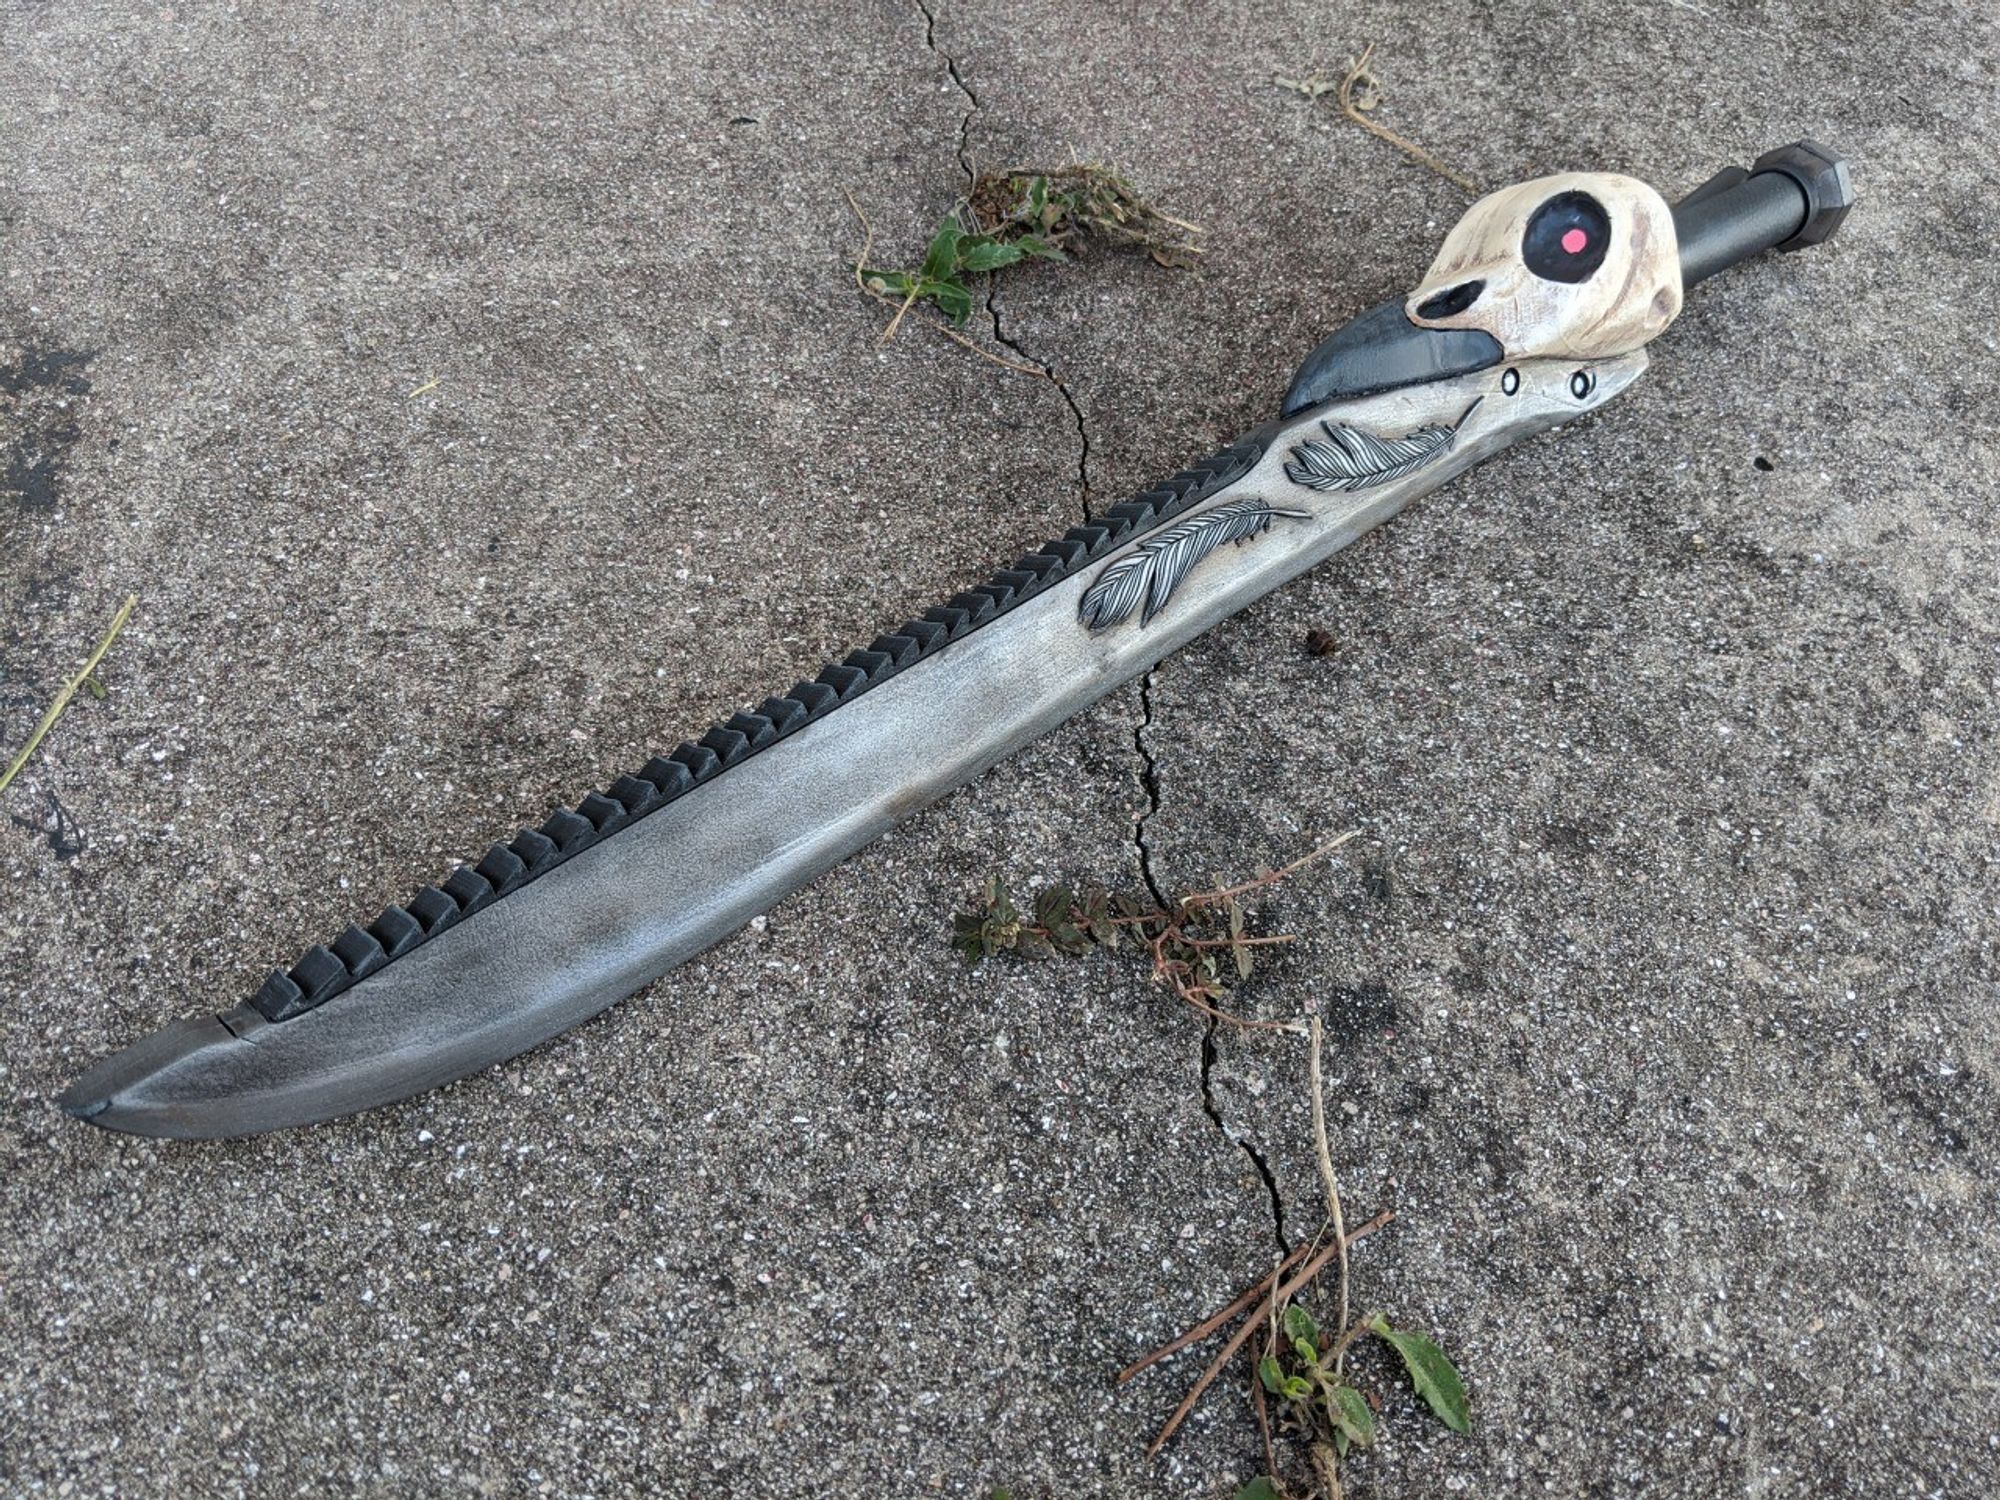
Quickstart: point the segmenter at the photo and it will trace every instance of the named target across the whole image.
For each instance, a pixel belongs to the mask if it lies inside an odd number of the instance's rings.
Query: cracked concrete
[[[1180,1360],[1114,1391],[1105,1376],[1223,1302],[1319,1217],[1297,1043],[1204,1028],[1114,960],[966,968],[943,946],[949,913],[987,871],[1174,892],[1363,829],[1347,857],[1269,892],[1260,919],[1302,937],[1244,997],[1262,1015],[1322,1015],[1349,1214],[1400,1213],[1356,1255],[1356,1300],[1435,1331],[1469,1374],[1479,1435],[1445,1435],[1374,1365],[1386,1432],[1349,1494],[1988,1494],[1994,1487],[1996,1000],[1995,382],[1991,203],[1993,18],[1961,8],[1792,7],[1451,13],[1228,5],[1117,14],[1008,2],[789,13],[378,10],[366,31],[293,7],[268,17],[16,7],[0,98],[0,444],[0,529],[0,742],[15,743],[129,588],[143,601],[95,700],[72,707],[0,821],[0,1488],[12,1493],[1060,1494],[1226,1496],[1263,1461],[1240,1387],[1225,1381],[1156,1465],[1141,1450],[1193,1372]],[[1260,421],[1315,338],[1412,281],[1463,199],[1383,146],[1266,81],[1375,38],[1392,122],[1493,184],[1577,163],[1630,170],[1672,189],[1805,132],[1852,153],[1864,198],[1838,244],[1702,285],[1645,381],[1586,425],[1511,453],[1217,631],[601,1021],[486,1076],[372,1116],[254,1142],[189,1148],[104,1138],[58,1116],[52,1096],[104,1048],[242,995],[265,967],[679,737]],[[918,329],[879,346],[880,308],[852,293],[851,187],[889,253],[913,255],[979,164],[1047,160],[1070,151],[1117,162],[1208,234],[1200,273],[1114,256],[1006,276],[986,301],[996,339],[1060,379],[1011,376]],[[88,390],[28,377],[88,349]],[[67,857],[44,826],[53,795],[84,835]]]
[[[1167,910],[1180,893],[1164,889],[1153,868],[1152,852],[1147,840],[1148,823],[1161,811],[1163,796],[1157,763],[1147,742],[1147,732],[1153,725],[1152,690],[1158,667],[1145,672],[1136,686],[1140,709],[1133,722],[1133,747],[1139,763],[1139,779],[1148,802],[1134,822],[1133,837],[1139,872],[1146,892],[1158,909]],[[1288,1254],[1292,1247],[1287,1233],[1284,1196],[1263,1152],[1248,1133],[1226,1121],[1213,1087],[1214,1069],[1219,1055],[1216,1038],[1219,1021],[1210,1017],[1203,1022],[1199,1058],[1199,1085],[1203,1108],[1219,1133],[1249,1159],[1269,1197],[1273,1236],[1280,1255]]]
[[[983,305],[989,317],[993,340],[1018,358],[1040,369],[1068,407],[1075,426],[1078,448],[1076,483],[1081,520],[1091,519],[1091,489],[1089,476],[1090,436],[1082,409],[1053,363],[1024,347],[1004,330],[997,300],[1001,285],[1000,278],[990,278]],[[962,76],[956,58],[939,46],[936,36],[937,14],[920,0],[919,9],[926,23],[925,45],[942,60],[951,83],[963,94],[968,105],[960,121],[957,160],[964,173],[968,191],[976,185],[979,174],[970,152],[971,127],[981,108],[979,98]]]

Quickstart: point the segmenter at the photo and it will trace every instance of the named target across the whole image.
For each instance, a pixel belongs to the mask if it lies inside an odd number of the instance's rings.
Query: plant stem
[[[945,322],[922,317],[921,309],[918,317],[958,344],[982,358],[1003,368],[1053,382],[1053,378],[1047,370],[1004,358],[980,346]],[[851,210],[864,230],[864,246],[853,266],[854,277],[858,290],[884,305],[896,306],[891,299],[871,289],[864,280],[863,271],[873,244],[874,232],[871,222],[849,191],[843,188],[843,193]],[[908,307],[907,303],[895,315],[899,321]],[[893,321],[889,333],[894,331]]]
[[[1374,107],[1380,96],[1373,91],[1380,85],[1367,68],[1375,48],[1372,42],[1351,66],[1339,85],[1337,99],[1343,113],[1350,121],[1476,197],[1481,192],[1477,182],[1467,175],[1454,169],[1432,152],[1388,127],[1368,117],[1364,110]],[[1369,100],[1364,103],[1355,101],[1354,92],[1358,85],[1370,90]]]
[[[137,595],[128,595],[115,615],[110,628],[78,672],[69,679],[16,756],[0,776],[0,792],[4,792],[24,766],[83,683],[91,676],[129,619],[137,603]]]
[[[1280,869],[1237,885],[1202,893],[1187,899],[1184,904],[1213,904],[1277,883],[1300,869],[1325,857],[1354,838],[1359,830],[1349,830]]]
[[[1261,1323],[1259,1319],[1247,1319],[1202,1374],[1146,1451],[1148,1459],[1155,1456],[1187,1417],[1200,1397]],[[1344,1256],[1348,1244],[1369,1235],[1393,1220],[1394,1210],[1384,1210],[1373,1219],[1356,1229],[1352,1235],[1315,1255],[1295,1277],[1280,1284],[1274,1294],[1274,1302],[1281,1306],[1316,1277],[1321,1269],[1337,1255]]]
[[[1208,1336],[1257,1301],[1276,1278],[1305,1255],[1308,1247],[1301,1246],[1293,1251],[1254,1284],[1242,1292],[1227,1306],[1191,1330],[1145,1355],[1115,1376],[1114,1384],[1122,1384],[1153,1364]]]
[[[1319,1016],[1313,1016],[1310,1027],[1309,1079],[1311,1092],[1311,1110],[1317,1159],[1336,1242],[1340,1249],[1337,1288],[1337,1328],[1345,1329],[1348,1322],[1349,1300],[1349,1272],[1343,1211],[1330,1151],[1325,1115],[1321,1063],[1323,1028]],[[1342,1374],[1344,1351],[1336,1357],[1335,1376]]]

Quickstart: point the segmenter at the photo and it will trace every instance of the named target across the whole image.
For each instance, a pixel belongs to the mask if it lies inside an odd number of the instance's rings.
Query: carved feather
[[[1465,419],[1478,404],[1477,399],[1454,425],[1428,424],[1397,438],[1383,438],[1344,424],[1320,423],[1327,440],[1309,439],[1294,446],[1285,470],[1287,477],[1300,486],[1322,492],[1350,492],[1381,485],[1403,477],[1427,465],[1449,450]]]
[[[1080,599],[1079,617],[1091,630],[1101,630],[1122,621],[1143,603],[1142,624],[1149,621],[1162,609],[1183,580],[1213,549],[1226,542],[1241,542],[1268,529],[1275,517],[1304,518],[1308,512],[1275,509],[1260,497],[1248,496],[1221,505],[1168,527],[1141,544],[1134,552],[1109,564]]]

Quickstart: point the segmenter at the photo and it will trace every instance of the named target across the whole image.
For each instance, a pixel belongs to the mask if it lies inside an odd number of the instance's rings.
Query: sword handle
[[[1682,286],[1690,286],[1770,248],[1792,252],[1831,238],[1853,204],[1853,190],[1847,161],[1809,139],[1765,153],[1747,170],[1734,166],[1723,169],[1674,206],[1673,215],[1680,250]]]

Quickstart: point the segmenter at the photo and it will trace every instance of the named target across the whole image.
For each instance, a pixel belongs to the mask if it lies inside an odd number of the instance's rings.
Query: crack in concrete
[[[1290,1252],[1282,1195],[1270,1163],[1255,1142],[1226,1123],[1214,1093],[1213,1072],[1219,1055],[1216,1040],[1220,1022],[1212,1017],[1207,1020],[1202,1039],[1198,1085],[1204,1111],[1219,1133],[1246,1154],[1263,1184],[1270,1203],[1275,1241],[1281,1254]],[[1163,800],[1158,763],[1145,736],[1155,721],[1152,691],[1158,667],[1154,666],[1139,679],[1140,713],[1133,727],[1133,744],[1140,763],[1140,779],[1149,803],[1134,825],[1134,840],[1141,876],[1156,905],[1165,910],[1169,903],[1154,871],[1152,851],[1146,837],[1149,821],[1161,810]]]
[[[1083,521],[1091,520],[1091,489],[1089,477],[1090,439],[1084,414],[1068,384],[1050,362],[1029,351],[1004,330],[996,300],[997,280],[989,276],[985,305],[994,340],[1022,360],[1038,368],[1059,393],[1069,409],[1078,439],[1077,484]],[[926,0],[916,0],[926,23],[925,46],[941,60],[950,79],[967,101],[959,123],[956,156],[970,191],[978,181],[970,150],[970,131],[973,119],[982,109],[981,101],[960,70],[958,59],[939,46],[936,36],[937,13]]]
[[[976,173],[971,163],[969,149],[969,133],[972,120],[982,107],[977,95],[960,73],[957,59],[939,47],[936,37],[937,14],[925,0],[916,0],[917,6],[926,21],[925,42],[928,50],[941,59],[952,82],[965,97],[968,105],[959,122],[956,156],[970,188],[976,181]]]
[[[994,339],[1017,356],[1039,368],[1062,397],[1069,409],[1078,436],[1077,483],[1082,520],[1087,523],[1092,519],[1091,501],[1092,495],[1088,469],[1091,445],[1084,414],[1068,385],[1052,364],[1024,348],[1003,329],[996,299],[997,285],[989,284],[985,306],[990,317]]]
[[[1289,1250],[1282,1196],[1269,1162],[1255,1144],[1226,1124],[1214,1095],[1212,1076],[1217,1059],[1216,1030],[1220,1023],[1210,1018],[1203,1035],[1198,1084],[1204,1112],[1224,1138],[1238,1147],[1251,1160],[1269,1198],[1276,1241],[1281,1253]],[[1134,843],[1142,880],[1157,905],[1163,909],[1169,904],[1155,874],[1146,835],[1147,823],[1161,809],[1162,799],[1157,763],[1145,739],[1154,719],[1152,692],[1157,666],[1142,676],[1139,691],[1141,711],[1132,733],[1149,805],[1134,825]],[[998,281],[990,277],[984,304],[995,341],[1023,360],[1040,369],[1068,406],[1078,439],[1077,482],[1082,519],[1091,521],[1090,437],[1084,413],[1073,392],[1053,364],[1026,349],[1004,330],[996,298]],[[970,129],[983,104],[963,75],[957,58],[939,46],[936,34],[937,14],[929,0],[915,0],[924,19],[926,47],[943,62],[947,76],[967,101],[958,128],[956,156],[969,190],[978,182],[970,151]]]

